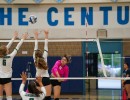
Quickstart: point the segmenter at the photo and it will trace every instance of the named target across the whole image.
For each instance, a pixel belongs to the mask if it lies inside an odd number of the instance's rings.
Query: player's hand
[[[34,33],[34,38],[37,39],[38,39],[39,32],[37,31],[39,30],[35,30]]]
[[[47,30],[44,30],[45,39],[48,39],[49,29],[45,29]]]
[[[27,77],[26,72],[22,72],[22,74],[20,74],[20,75],[22,79],[22,83],[25,84],[27,79]]]
[[[24,33],[23,35],[22,33],[22,38],[23,40],[27,39],[28,35],[28,33]]]
[[[13,37],[15,40],[18,36],[18,32],[16,30],[13,35]]]

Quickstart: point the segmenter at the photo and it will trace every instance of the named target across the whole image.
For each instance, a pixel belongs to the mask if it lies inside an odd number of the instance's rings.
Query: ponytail
[[[39,68],[40,69],[42,69],[47,70],[48,68],[47,64],[44,59],[45,58],[41,58],[37,57],[35,62],[35,66]]]
[[[35,66],[39,68],[40,69],[42,69],[47,70],[48,68],[47,64],[44,59],[43,56],[43,52],[40,50],[36,50],[35,53]]]
[[[39,61],[39,57],[37,57],[36,60],[36,66],[38,66]]]

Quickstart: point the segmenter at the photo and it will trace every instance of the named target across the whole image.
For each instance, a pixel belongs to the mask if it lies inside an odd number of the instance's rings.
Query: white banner
[[[87,38],[96,38],[97,36],[97,30],[100,29],[106,29],[108,33],[108,38],[130,38],[130,4],[128,4],[122,3],[118,4],[114,3],[116,4],[88,4],[60,5],[0,5],[0,38],[3,39],[10,39],[12,35],[15,30],[19,31],[21,34],[25,32],[29,33],[31,38],[34,35],[32,34],[34,29],[39,29],[39,31],[43,29],[49,28],[50,30],[50,38],[86,38],[86,30],[87,32]],[[29,23],[28,20],[30,15],[34,15],[37,16],[37,23],[33,24]]]

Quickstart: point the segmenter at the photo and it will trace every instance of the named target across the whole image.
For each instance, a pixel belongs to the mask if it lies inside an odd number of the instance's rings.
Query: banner
[[[8,38],[12,35],[12,32],[16,30],[20,31],[22,33],[26,31],[32,34],[33,30],[36,29],[40,29],[38,30],[49,28],[51,31],[51,38],[86,38],[86,30],[87,32],[87,37],[90,38],[96,38],[97,36],[97,30],[100,29],[106,29],[108,32],[108,38],[129,38],[130,36],[129,34],[130,30],[130,4],[121,3],[119,4],[114,3],[116,4],[88,4],[60,5],[0,5],[0,31],[1,39]],[[37,16],[37,23],[33,24],[32,25],[29,21],[28,23],[29,17],[30,15],[34,15]],[[8,37],[7,36],[8,33]]]

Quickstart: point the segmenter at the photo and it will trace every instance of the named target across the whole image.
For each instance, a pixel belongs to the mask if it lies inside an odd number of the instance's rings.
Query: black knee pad
[[[51,100],[51,96],[47,96],[42,100]]]
[[[59,100],[59,98],[55,98],[54,100]]]

